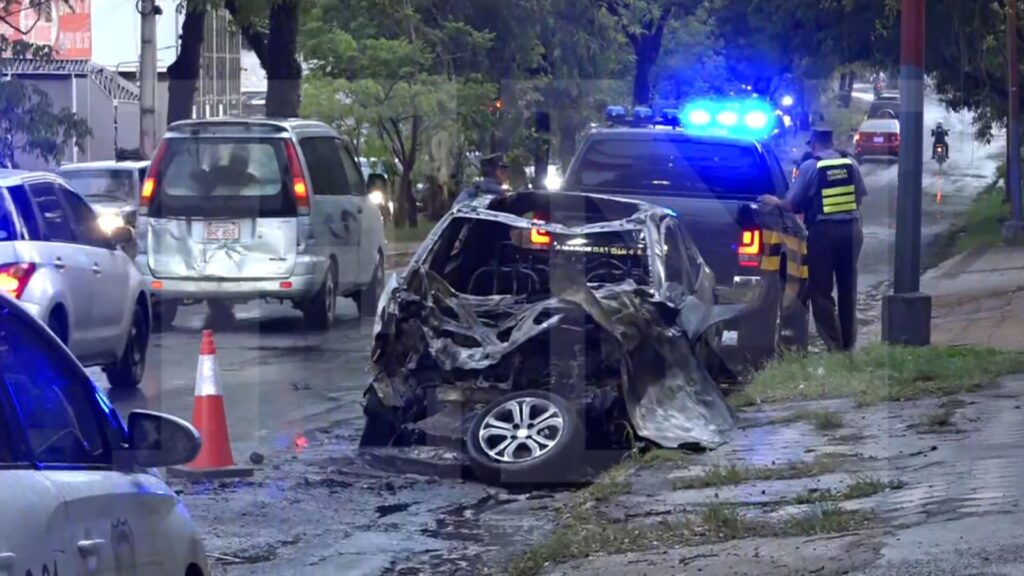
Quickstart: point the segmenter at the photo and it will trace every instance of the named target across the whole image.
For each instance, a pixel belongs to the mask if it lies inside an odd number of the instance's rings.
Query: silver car
[[[100,228],[96,214],[87,202],[62,179],[51,174],[0,169],[0,290],[17,301],[33,316],[48,326],[84,366],[103,366],[111,386],[129,388],[138,386],[144,373],[150,330],[150,306],[145,281],[123,249],[135,242],[131,228],[119,227],[108,234]]]
[[[229,313],[234,305],[259,298],[287,302],[302,311],[310,327],[321,330],[332,328],[338,295],[353,297],[362,315],[373,316],[381,292],[384,270],[384,241],[382,217],[367,193],[365,181],[349,145],[324,123],[299,120],[221,119],[178,122],[170,126],[154,157],[142,189],[139,226],[147,231],[147,241],[141,242],[136,264],[148,278],[154,298],[154,327],[169,327],[180,304],[205,301],[213,314]]]
[[[140,192],[150,161],[100,161],[62,165],[58,173],[97,211],[101,228],[108,233],[118,227],[125,226],[136,228],[137,212]],[[137,235],[142,236],[142,232],[136,229]]]

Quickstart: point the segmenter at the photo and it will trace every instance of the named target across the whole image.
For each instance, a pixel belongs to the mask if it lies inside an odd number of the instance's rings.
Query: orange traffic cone
[[[197,457],[184,467],[171,468],[173,475],[202,480],[222,478],[253,476],[254,470],[250,467],[240,467],[235,464],[231,448],[224,400],[218,378],[216,351],[212,330],[203,330],[196,376],[194,406],[192,420],[202,439],[202,447]]]

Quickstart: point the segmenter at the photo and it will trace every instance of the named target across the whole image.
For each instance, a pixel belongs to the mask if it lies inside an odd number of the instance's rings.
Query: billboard
[[[67,59],[90,60],[92,55],[91,0],[75,0],[54,2],[56,13],[35,11],[32,7],[36,2],[28,2],[26,6],[16,0],[6,10],[7,18],[19,28],[17,30],[0,21],[0,33],[12,41],[22,39],[38,44],[52,45],[55,59]]]

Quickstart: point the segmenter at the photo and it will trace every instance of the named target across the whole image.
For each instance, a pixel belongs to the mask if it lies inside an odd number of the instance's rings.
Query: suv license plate
[[[876,143],[882,143],[884,142],[884,138],[882,137],[874,137],[873,141]]]
[[[240,226],[238,222],[232,221],[228,222],[206,222],[205,233],[205,239],[217,241],[232,240],[238,240],[240,236]]]

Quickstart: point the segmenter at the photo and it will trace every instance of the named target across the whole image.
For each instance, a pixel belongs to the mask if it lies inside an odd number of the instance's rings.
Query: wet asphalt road
[[[997,134],[989,145],[974,142],[970,115],[949,113],[934,97],[929,95],[925,99],[924,122],[924,165],[922,205],[923,213],[922,245],[927,250],[949,232],[959,216],[964,213],[975,196],[993,179],[1005,149],[1005,134]],[[865,241],[860,260],[860,286],[862,290],[873,287],[892,278],[896,226],[898,162],[890,159],[868,157],[861,164],[862,172],[869,195],[862,207]],[[937,163],[931,160],[931,144],[930,129],[941,120],[949,131],[950,158],[940,171]],[[869,86],[865,85],[862,90],[854,93],[855,98],[865,103],[873,99]]]
[[[366,384],[366,369],[373,322],[358,317],[351,301],[342,297],[334,329],[327,333],[311,332],[304,327],[301,313],[288,306],[255,302],[235,309],[235,322],[214,327],[221,386],[224,392],[233,449],[237,459],[246,459],[253,450],[264,452],[288,447],[307,430],[334,424],[355,434],[361,427],[361,396]],[[181,309],[172,330],[153,337],[149,352],[149,362],[143,384],[138,391],[126,394],[107,392],[122,415],[134,409],[156,410],[191,420],[197,359],[202,330],[207,321],[207,308],[202,304]],[[106,382],[101,370],[89,370],[97,382]]]

